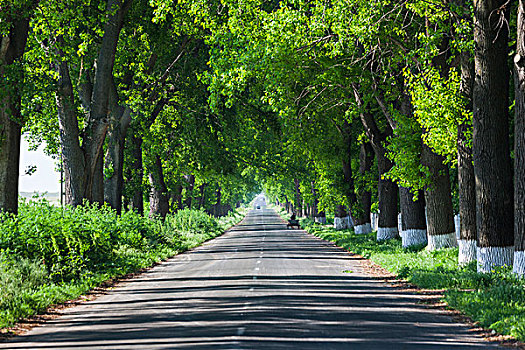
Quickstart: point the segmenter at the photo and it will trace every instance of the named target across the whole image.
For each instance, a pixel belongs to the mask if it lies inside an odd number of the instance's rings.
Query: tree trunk
[[[398,225],[398,187],[396,183],[384,177],[384,175],[392,168],[393,164],[386,156],[386,150],[382,147],[378,147],[374,147],[377,159],[379,174],[378,186],[379,206],[379,218],[377,234],[377,240],[380,241],[395,238],[399,236]]]
[[[323,225],[327,223],[326,216],[325,212],[323,211],[319,211],[315,219],[315,222]]]
[[[150,195],[150,217],[160,217],[164,219],[169,211],[169,201],[167,192],[167,188],[164,179],[161,158],[157,155],[155,158],[153,166],[149,176],[151,186]]]
[[[517,28],[518,28],[517,47],[517,53],[514,59],[515,85],[515,94],[516,98],[515,107],[515,177],[514,220],[515,246],[513,271],[521,276],[525,275],[525,5],[524,0],[519,0]]]
[[[310,205],[303,200],[302,206],[304,215],[306,217],[310,217]]]
[[[143,155],[142,148],[143,140],[141,136],[137,136],[138,131],[135,129],[131,136],[130,143],[131,141],[132,167],[132,172],[131,185],[133,190],[132,201],[131,200],[133,210],[143,215],[144,211],[144,197],[142,180],[144,175],[143,162]],[[157,117],[163,109],[166,103],[165,99],[160,99],[155,105],[144,127],[147,129],[154,123]],[[131,122],[131,111],[127,107],[124,111],[124,115],[120,118],[120,131],[127,131]],[[124,141],[126,140],[125,135],[120,135]]]
[[[458,154],[458,173],[459,195],[460,238],[458,242],[459,246],[459,253],[458,260],[459,264],[466,264],[476,260],[477,233],[476,228],[476,199],[474,169],[472,155],[472,151],[467,134],[471,129],[470,123],[463,121],[458,127],[458,138],[457,142]],[[467,103],[467,110],[472,110],[472,89],[474,74],[474,63],[471,59],[470,52],[461,52],[461,92]]]
[[[425,214],[425,203],[423,190],[418,192],[418,196],[416,201],[414,201],[414,196],[410,189],[405,187],[399,187],[400,203],[402,218],[402,231],[401,235],[402,239],[402,244],[404,248],[415,246],[427,245],[427,228]]]
[[[351,163],[352,153],[351,155],[352,137],[352,131],[351,126],[347,120],[345,120],[341,129],[339,129],[343,142],[343,148],[342,169],[344,181],[342,192],[350,209],[348,211],[346,206],[342,205],[337,206],[334,219],[334,228],[337,230],[353,228],[353,218],[351,218],[351,211],[357,200],[355,192],[354,182],[352,172]]]
[[[368,185],[365,183],[360,190],[359,207],[360,212],[356,219],[354,230],[356,234],[367,234],[372,232],[371,221],[370,217],[371,211],[371,193],[366,186]],[[374,155],[372,146],[368,143],[362,143],[360,147],[360,162],[359,173],[362,179],[366,178],[366,174],[370,172],[372,165]]]
[[[132,210],[142,215],[144,214],[144,197],[142,183],[143,176],[142,145],[142,138],[133,135],[130,139],[131,145],[131,149],[132,161],[131,165],[132,171],[131,179],[132,193],[131,206]]]
[[[425,189],[425,199],[427,211],[427,216],[428,250],[434,250],[449,247],[457,246],[455,231],[451,192],[450,180],[448,167],[443,164],[444,158],[434,153],[425,143],[423,145],[421,160],[422,165],[428,168],[431,177],[430,184]]]
[[[120,214],[122,206],[123,176],[124,156],[124,147],[128,128],[131,122],[131,109],[128,107],[124,108],[118,104],[118,95],[114,81],[110,89],[111,94],[108,104],[110,108],[109,116],[110,120],[108,135],[108,144],[104,167],[104,200],[107,203]]]
[[[171,206],[172,212],[176,212],[182,209],[183,208],[182,199],[182,192],[183,188],[181,184],[177,184],[175,187],[175,192],[171,194]]]
[[[507,64],[508,50],[508,29],[510,2],[506,0],[496,0],[492,1],[474,1],[475,76],[473,95],[473,148],[474,170],[476,182],[476,192],[478,243],[478,272],[489,272],[496,266],[512,265],[514,249],[514,214],[513,183],[510,154],[508,102],[509,96],[509,68]]]
[[[342,162],[342,167],[344,179],[344,185],[343,192],[346,198],[349,209],[348,213],[350,217],[349,216],[349,221],[355,221],[353,216],[352,211],[357,201],[357,197],[355,191],[355,187],[352,169],[351,165],[352,157],[352,126],[346,119],[343,124],[342,131],[342,135],[344,144],[343,146],[344,152]]]
[[[334,219],[334,229],[339,230],[350,229],[352,226],[350,222],[350,216],[349,216],[347,208],[343,205],[337,205],[336,207]]]
[[[383,176],[393,167],[392,163],[386,156],[385,141],[394,133],[391,124],[386,125],[384,132],[381,132],[372,114],[366,111],[359,114],[361,120],[374,151],[377,160],[379,173],[378,189],[379,199],[379,216],[377,234],[377,240],[379,241],[391,239],[399,236],[398,225],[398,212],[397,208],[398,192],[398,185]],[[355,99],[358,106],[365,107],[358,90],[357,86],[353,86]],[[386,112],[385,117],[389,116]]]
[[[107,14],[107,21],[104,27],[104,32],[98,54],[89,114],[87,121],[86,133],[83,141],[83,145],[85,152],[86,173],[87,177],[85,185],[86,189],[85,194],[87,199],[93,202],[103,203],[104,199],[103,164],[103,146],[109,125],[108,121],[110,116],[108,115],[110,98],[114,84],[113,79],[113,69],[118,40],[126,10],[123,5],[121,0],[108,0],[106,8]]]
[[[119,214],[121,213],[122,203],[123,179],[123,170],[124,144],[125,138],[114,135],[114,129],[108,133],[108,147],[105,161],[104,196],[105,202]]]
[[[402,246],[406,248],[413,246],[427,245],[428,241],[427,236],[427,228],[425,208],[424,192],[419,190],[416,202],[410,188],[401,187],[399,190],[400,197],[401,219],[402,223],[401,228]],[[413,111],[413,107],[406,87],[403,82],[400,86],[403,92],[401,99],[400,112],[408,118],[414,118]],[[399,126],[393,120],[391,124],[393,130]],[[422,153],[420,148],[419,153]],[[421,146],[422,142],[418,145]]]
[[[206,183],[204,183],[198,187],[199,189],[198,209],[204,208],[205,202],[205,193]]]
[[[124,107],[119,104],[119,98],[117,88],[113,77],[110,82],[108,103],[109,115],[108,144],[104,167],[104,200],[107,203],[120,214],[122,205],[123,185],[124,152],[124,148],[128,130],[132,121],[132,109],[128,106]],[[163,103],[157,103],[155,106],[144,127],[147,128],[154,122],[164,105]],[[146,73],[150,74],[153,69],[157,56],[153,53],[148,60]],[[131,71],[126,73],[123,80],[129,89],[132,85],[133,75]],[[148,99],[148,102],[154,102],[153,92]]]
[[[55,62],[55,69],[58,74],[58,82],[55,94],[59,124],[62,161],[62,165],[64,172],[65,194],[65,204],[72,206],[82,205],[85,195],[85,184],[86,180],[85,171],[85,159],[83,150],[80,146],[78,120],[74,100],[73,87],[71,82],[68,64],[65,59]],[[62,51],[59,55],[62,56]]]
[[[188,186],[186,189],[186,196],[185,201],[184,203],[186,208],[191,209],[192,209],[193,200],[193,196],[195,181],[195,176],[192,174],[185,176]]]
[[[0,210],[17,214],[18,210],[18,194],[21,133],[22,124],[19,105],[14,100],[15,96],[9,96],[2,101],[2,103],[6,102],[0,110]],[[7,103],[6,99],[12,100]],[[0,95],[2,92],[0,87],[0,89]]]
[[[294,180],[295,201],[296,214],[298,217],[302,217],[303,216],[302,207],[302,201],[301,194],[299,186],[299,181],[296,177]]]
[[[216,192],[216,200],[215,204],[211,206],[210,211],[213,216],[218,217],[223,216],[222,209],[222,201],[221,203],[222,198],[222,194],[221,187],[219,186]]]
[[[313,181],[311,181],[311,191],[313,199],[313,201],[311,207],[311,214],[314,219],[318,216],[318,206],[319,202],[318,197],[318,193],[315,187],[315,182]]]
[[[21,97],[18,84],[10,84],[2,85],[7,81],[15,81],[11,79],[6,79],[5,75],[10,73],[5,70],[11,70],[21,58],[25,50],[29,28],[29,19],[26,18],[12,21],[8,36],[0,37],[0,80],[4,82],[0,85],[0,210],[6,211],[16,214],[18,211],[18,191],[21,135],[23,120],[21,113]],[[22,77],[23,69],[17,69],[18,79]]]
[[[95,168],[96,171],[93,172],[92,179],[91,196],[90,202],[94,203],[98,203],[100,205],[104,205],[104,175],[103,171],[104,167],[104,158],[102,155],[97,158]]]
[[[80,146],[77,113],[74,102],[73,86],[71,82],[69,70],[65,55],[61,50],[57,50],[59,58],[54,64],[59,77],[56,99],[61,138],[62,154],[66,185],[66,203],[75,206],[82,204],[83,200],[102,203],[104,199],[103,160],[102,150],[108,127],[108,104],[113,82],[113,69],[117,44],[125,13],[132,1],[129,0],[124,7],[119,0],[107,0],[107,21],[104,26],[104,33],[98,53],[94,82],[89,105],[89,115],[86,121],[86,127],[82,139],[82,146]],[[61,42],[60,35],[56,41]],[[86,89],[82,89],[81,94]]]
[[[221,211],[220,216],[227,216],[232,210],[232,208],[230,204],[221,204]]]

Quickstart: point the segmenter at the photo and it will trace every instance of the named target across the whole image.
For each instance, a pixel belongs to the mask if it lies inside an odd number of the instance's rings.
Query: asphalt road
[[[298,230],[288,230],[273,210],[266,209],[260,197],[261,209],[252,210],[243,222],[222,236],[192,251],[180,255],[92,301],[63,311],[62,316],[6,343],[0,343],[0,349],[168,349],[176,348],[207,349],[482,349],[496,346],[485,342],[463,325],[456,323],[449,317],[418,303],[418,296],[392,287],[364,273],[355,257],[340,249]]]

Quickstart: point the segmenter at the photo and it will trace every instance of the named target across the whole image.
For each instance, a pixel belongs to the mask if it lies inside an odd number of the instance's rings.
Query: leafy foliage
[[[165,221],[149,219],[130,211],[118,216],[110,208],[87,205],[75,208],[57,208],[42,200],[38,202],[20,203],[20,211],[17,217],[3,213],[0,220],[0,327],[11,325],[19,319],[33,314],[52,304],[75,298],[106,280],[150,266],[154,263],[197,245],[220,234],[240,220],[242,213],[234,213],[218,220],[201,211],[185,210],[167,217]]]

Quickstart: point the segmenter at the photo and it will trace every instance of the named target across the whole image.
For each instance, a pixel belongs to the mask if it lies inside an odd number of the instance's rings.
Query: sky
[[[47,192],[52,193],[60,191],[60,173],[55,171],[56,166],[54,160],[50,157],[44,154],[42,150],[44,146],[40,146],[36,151],[28,151],[29,145],[22,135],[20,167],[19,192]],[[26,168],[31,165],[36,166],[37,170],[30,176],[25,174]]]

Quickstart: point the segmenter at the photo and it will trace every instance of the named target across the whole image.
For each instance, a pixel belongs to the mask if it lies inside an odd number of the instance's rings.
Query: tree
[[[473,94],[473,149],[474,171],[476,182],[477,227],[478,233],[478,272],[490,272],[494,267],[512,264],[514,245],[513,181],[510,156],[508,103],[509,97],[509,72],[507,60],[509,30],[508,25],[511,1],[499,0],[495,1],[475,1],[474,9],[475,71]]]
[[[374,157],[373,149],[369,142],[362,142],[360,146],[360,151],[359,158],[360,162],[359,169],[359,179],[361,183],[358,187],[360,193],[359,198],[359,208],[362,210],[356,218],[354,229],[356,234],[367,234],[372,232],[371,221],[371,213],[372,195],[369,183],[368,182],[368,175],[371,171]]]
[[[516,100],[515,107],[515,168],[514,177],[515,181],[514,196],[514,227],[515,241],[514,264],[513,271],[521,276],[525,275],[525,4],[523,0],[520,0],[518,6],[517,33],[516,54],[514,58],[514,68],[515,96]]]
[[[426,210],[423,190],[400,186],[399,190],[400,196],[400,204],[402,224],[402,246],[406,248],[414,246],[418,246],[427,245],[428,242],[427,233]],[[409,96],[404,92],[401,97],[400,116],[406,120],[413,120],[413,107]],[[420,164],[420,158],[422,142],[419,136],[416,141],[409,138],[407,145],[413,149],[411,153],[413,158],[408,160],[413,164]],[[395,130],[403,122],[393,122],[393,126],[397,138],[401,137],[399,130]],[[415,135],[420,135],[419,127]],[[398,156],[397,159],[404,159]]]
[[[460,229],[460,237],[458,241],[459,247],[459,253],[458,260],[459,264],[467,264],[476,260],[477,231],[476,226],[476,195],[474,169],[472,154],[471,138],[469,135],[472,130],[472,115],[468,112],[469,118],[464,118],[460,123],[458,127],[457,147],[458,153],[457,159],[458,167],[459,203]],[[465,49],[460,53],[461,77],[461,86],[460,90],[466,102],[465,105],[467,111],[472,111],[472,92],[474,77],[474,62],[470,50]]]
[[[154,158],[151,173],[150,171],[149,178],[151,186],[149,199],[150,203],[150,217],[157,217],[165,218],[169,211],[169,203],[168,190],[164,178],[162,163],[161,159],[159,155],[155,155]]]
[[[53,57],[53,66],[58,76],[56,91],[56,100],[60,132],[62,160],[63,159],[66,188],[66,203],[73,206],[81,205],[84,200],[101,203],[104,201],[103,173],[103,148],[108,128],[108,112],[115,109],[109,106],[111,95],[115,100],[113,70],[119,35],[132,0],[108,0],[106,4],[105,16],[102,28],[102,36],[100,44],[97,48],[96,61],[92,83],[90,79],[91,67],[86,63],[88,67],[79,73],[84,80],[76,86],[72,83],[70,66],[74,57],[70,56],[71,47],[76,39],[72,33],[63,33],[55,34],[54,28],[49,28],[45,18],[40,25],[41,30],[47,31],[49,37],[44,39],[54,44],[43,49]],[[79,127],[79,112],[76,105],[79,98],[85,112],[85,126],[82,131]],[[73,17],[77,14],[68,9],[63,17],[58,17],[55,23],[80,20]],[[65,6],[51,2],[47,6]]]
[[[29,20],[38,1],[21,1],[8,2],[0,1],[0,209],[17,214],[18,207],[18,185],[21,131],[24,121],[21,111],[21,92],[24,79],[22,57],[25,51],[29,30]]]
[[[429,172],[429,183],[424,190],[427,213],[427,220],[428,248],[431,250],[457,246],[454,225],[450,179],[448,168],[444,163],[444,157],[437,155],[428,145],[424,144],[421,159],[422,165],[428,168]]]
[[[387,152],[386,143],[388,138],[392,136],[393,131],[390,124],[386,123],[383,131],[380,129],[376,120],[370,111],[364,110],[364,101],[357,87],[354,85],[354,94],[357,106],[360,108],[359,114],[367,135],[374,150],[378,165],[379,175],[378,186],[379,208],[379,219],[377,237],[377,241],[391,239],[399,236],[398,227],[398,209],[397,205],[398,195],[398,185],[384,175],[392,168],[393,164],[387,156]]]

